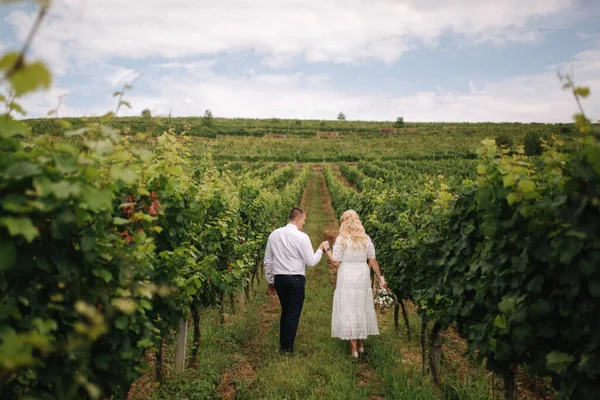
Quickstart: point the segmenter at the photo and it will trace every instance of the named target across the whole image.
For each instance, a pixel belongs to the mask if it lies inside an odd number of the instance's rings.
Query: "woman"
[[[351,209],[343,213],[340,219],[340,225],[339,234],[332,249],[326,249],[326,253],[333,265],[338,267],[336,288],[334,294],[332,318],[332,337],[350,341],[353,358],[358,358],[358,352],[364,353],[364,340],[370,335],[378,335],[379,331],[371,286],[369,265],[374,270],[382,287],[387,288],[376,259],[374,245],[366,233],[357,213]]]

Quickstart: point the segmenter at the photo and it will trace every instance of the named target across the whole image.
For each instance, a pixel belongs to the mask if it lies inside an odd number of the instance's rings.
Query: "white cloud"
[[[253,50],[264,57],[263,63],[275,68],[288,67],[297,56],[311,62],[355,63],[370,58],[393,64],[405,51],[414,47],[435,45],[444,34],[453,33],[463,36],[468,40],[489,41],[494,43],[535,41],[541,39],[541,33],[529,27],[528,22],[573,8],[576,0],[457,0],[444,2],[429,0],[270,0],[253,1],[227,0],[211,3],[193,0],[173,0],[167,3],[161,0],[135,0],[124,2],[120,0],[64,0],[54,3],[50,16],[42,28],[34,46],[36,51],[50,60],[62,73],[70,62],[82,63],[119,57],[135,58],[158,57],[171,58]],[[31,25],[33,16],[17,9],[5,18],[18,32],[19,38],[23,38]]]
[[[577,111],[575,101],[570,93],[562,89],[555,70],[550,70],[540,73],[475,84],[471,81],[466,82],[470,90],[463,92],[440,89],[433,91],[423,91],[403,96],[397,96],[376,92],[359,93],[335,88],[326,74],[308,75],[299,73],[243,75],[235,78],[218,75],[204,69],[176,70],[165,73],[164,68],[155,68],[156,73],[144,77],[152,82],[148,89],[135,88],[125,96],[134,108],[121,110],[120,115],[139,115],[144,108],[152,109],[153,115],[201,116],[205,109],[211,109],[216,116],[228,117],[334,119],[342,109],[349,119],[366,120],[394,120],[399,116],[404,116],[407,121],[501,122],[506,121],[531,122],[570,122],[573,114]],[[564,71],[573,68],[577,85],[591,86],[592,96],[583,103],[587,113],[594,120],[600,118],[600,94],[593,94],[600,91],[600,50],[591,50],[577,54],[570,62],[559,66]],[[76,115],[99,115],[114,108],[114,101],[107,90],[104,106],[98,105],[88,109],[68,109]]]
[[[442,88],[405,95],[393,95],[377,91],[355,92],[336,87],[328,75],[295,73],[245,74],[234,78],[215,74],[208,68],[191,68],[155,66],[126,94],[125,99],[131,103],[132,109],[122,108],[119,115],[139,115],[143,109],[149,108],[153,115],[201,116],[205,109],[211,109],[215,116],[225,117],[334,119],[342,109],[349,119],[364,120],[394,120],[401,115],[408,121],[502,122],[507,121],[530,122],[570,122],[577,109],[572,94],[561,89],[556,70],[573,71],[577,85],[590,86],[593,95],[583,102],[587,115],[594,120],[600,119],[600,49],[581,52],[570,61],[539,73],[486,82],[478,81],[477,86],[472,80],[465,82],[466,91],[452,91]],[[93,105],[83,106],[84,102],[67,100],[61,109],[61,116],[101,115],[116,107],[111,88],[105,87],[102,91],[94,90],[87,96],[94,99]],[[43,116],[56,106],[59,96],[65,89],[54,89],[49,92],[27,97],[23,103],[30,116]],[[119,68],[105,68],[108,75]]]
[[[293,66],[294,62],[294,56],[289,54],[285,55],[284,53],[279,55],[274,55],[263,58],[260,64],[273,68],[289,68]]]
[[[120,87],[126,84],[130,84],[138,78],[140,77],[140,73],[134,69],[128,68],[117,67],[104,78],[110,85],[114,87],[118,86]]]
[[[58,109],[58,116],[62,117],[74,115],[83,115],[85,110],[71,106],[68,101],[69,95],[69,90],[62,87],[55,86],[48,90],[36,92],[33,93],[16,100],[24,109],[27,113],[25,117],[14,115],[17,118],[23,118],[46,117],[50,111]]]
[[[179,68],[187,70],[209,70],[211,66],[213,66],[216,62],[216,60],[201,60],[203,61],[183,62],[169,62],[157,64],[152,65],[155,67],[170,69],[175,68]]]
[[[485,94],[486,92],[482,90],[477,90],[475,87],[474,83],[471,81],[469,81],[469,86],[471,90],[472,93],[477,94]]]
[[[60,115],[100,115],[115,108],[111,87],[131,82],[138,73],[135,69],[117,65],[120,57],[128,60],[158,58],[144,64],[143,76],[126,98],[133,106],[132,110],[122,109],[121,114],[138,115],[146,107],[154,114],[201,115],[208,107],[218,116],[252,117],[335,118],[342,109],[349,119],[394,120],[401,114],[408,121],[569,121],[575,110],[572,96],[561,90],[555,72],[550,68],[539,74],[485,82],[464,80],[465,92],[440,89],[404,95],[392,95],[373,90],[359,93],[336,87],[328,75],[275,71],[261,73],[240,62],[241,76],[226,77],[213,71],[218,61],[226,59],[233,64],[248,51],[257,53],[263,64],[276,70],[292,67],[297,60],[359,64],[372,59],[391,65],[410,49],[437,45],[441,39],[450,35],[463,45],[490,43],[532,42],[543,40],[544,21],[550,18],[556,26],[564,23],[560,16],[577,8],[577,0],[459,0],[442,2],[437,0],[255,0],[226,0],[211,3],[188,0],[172,0],[169,4],[156,0],[122,2],[118,0],[63,0],[55,3],[51,15],[34,41],[33,56],[45,58],[57,75],[76,73],[86,79],[85,84],[70,87],[78,95],[77,102],[68,99]],[[600,91],[600,50],[591,50],[579,54],[571,60],[578,82]],[[37,98],[27,97],[23,102],[31,115],[43,116],[55,106],[62,89],[57,88]],[[18,9],[4,19],[15,28],[18,39],[24,40],[35,16]],[[586,102],[591,115],[600,111],[599,95]],[[210,59],[199,61],[189,61],[199,56]],[[82,103],[81,97],[94,100]]]

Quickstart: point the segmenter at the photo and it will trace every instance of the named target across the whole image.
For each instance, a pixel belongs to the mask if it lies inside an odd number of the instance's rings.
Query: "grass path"
[[[236,398],[311,399],[323,398],[340,399],[368,399],[373,387],[373,382],[366,382],[360,374],[361,366],[352,360],[346,345],[330,337],[331,327],[330,323],[333,293],[329,272],[324,258],[316,267],[307,269],[306,297],[295,344],[296,354],[293,358],[280,356],[277,351],[278,345],[278,329],[279,305],[276,298],[266,299],[265,304],[267,317],[259,335],[263,338],[261,357],[256,359],[256,374],[259,378],[242,391],[237,391]],[[333,221],[325,218],[324,205],[328,205],[329,199],[325,201],[322,190],[323,176],[319,173],[313,173],[309,179],[302,206],[307,212],[307,222],[304,229],[311,239],[315,249],[322,240],[324,232]]]

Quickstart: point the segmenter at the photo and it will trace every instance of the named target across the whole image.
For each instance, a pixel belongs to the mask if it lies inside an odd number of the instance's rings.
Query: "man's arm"
[[[319,263],[321,259],[323,252],[320,245],[318,250],[313,253],[312,245],[308,236],[303,236],[300,240],[299,245],[301,254],[305,263],[310,267],[312,267]]]
[[[263,260],[265,275],[267,282],[270,286],[274,284],[273,263],[273,258],[271,236],[269,236],[265,252],[264,260]]]

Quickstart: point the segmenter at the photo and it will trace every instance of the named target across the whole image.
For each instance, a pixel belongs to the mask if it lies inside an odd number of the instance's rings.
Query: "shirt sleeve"
[[[312,246],[309,236],[307,235],[301,237],[299,245],[301,255],[305,263],[310,267],[312,267],[319,263],[321,259],[323,253],[320,247],[314,254]]]
[[[266,248],[263,262],[264,266],[264,270],[266,279],[269,284],[274,284],[273,266],[272,261],[273,263],[273,258],[271,237],[269,237]]]
[[[374,244],[370,239],[368,243],[367,246],[367,258],[370,259],[376,259],[375,249]]]
[[[336,241],[333,247],[332,252],[332,256],[334,261],[339,262],[342,260],[342,247],[340,241],[336,239]]]

